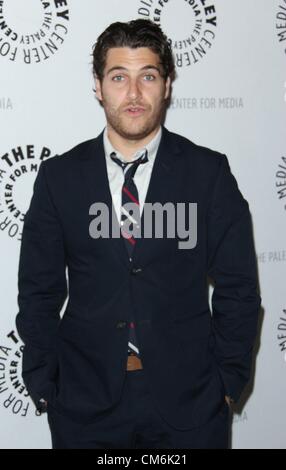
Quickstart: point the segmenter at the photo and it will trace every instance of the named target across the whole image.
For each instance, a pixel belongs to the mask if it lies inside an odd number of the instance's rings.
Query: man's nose
[[[141,94],[141,92],[139,84],[137,80],[135,79],[131,79],[129,83],[128,93],[128,97],[133,100],[138,98]]]

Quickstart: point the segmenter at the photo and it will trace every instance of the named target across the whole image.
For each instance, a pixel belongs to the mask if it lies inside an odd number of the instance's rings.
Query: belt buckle
[[[141,359],[131,352],[132,353],[128,354],[127,363],[126,367],[127,371],[131,371],[143,369]]]

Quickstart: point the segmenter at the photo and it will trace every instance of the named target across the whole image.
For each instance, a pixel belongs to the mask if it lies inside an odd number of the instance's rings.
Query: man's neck
[[[126,160],[132,160],[132,158],[136,152],[147,145],[156,135],[160,129],[160,125],[153,131],[147,136],[142,139],[138,140],[131,140],[125,139],[120,136],[107,124],[107,134],[110,142],[115,150],[119,152]]]

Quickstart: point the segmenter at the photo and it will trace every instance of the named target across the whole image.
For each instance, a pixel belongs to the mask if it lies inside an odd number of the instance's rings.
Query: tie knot
[[[129,177],[134,177],[136,171],[139,165],[142,164],[146,163],[148,160],[148,154],[147,149],[140,157],[135,160],[128,162],[124,162],[117,157],[115,151],[110,154],[111,159],[121,167],[123,171],[125,176],[125,180],[131,178]],[[126,171],[126,169],[128,165],[130,165],[128,169]]]

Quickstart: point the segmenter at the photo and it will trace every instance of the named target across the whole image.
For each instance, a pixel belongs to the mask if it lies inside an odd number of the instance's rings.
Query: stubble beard
[[[153,114],[150,106],[145,107],[145,114],[141,117],[128,119],[127,116],[125,118],[123,109],[117,109],[107,105],[103,99],[103,104],[108,125],[118,134],[125,139],[133,141],[142,140],[152,133],[161,123],[165,106],[163,101],[160,106]]]

